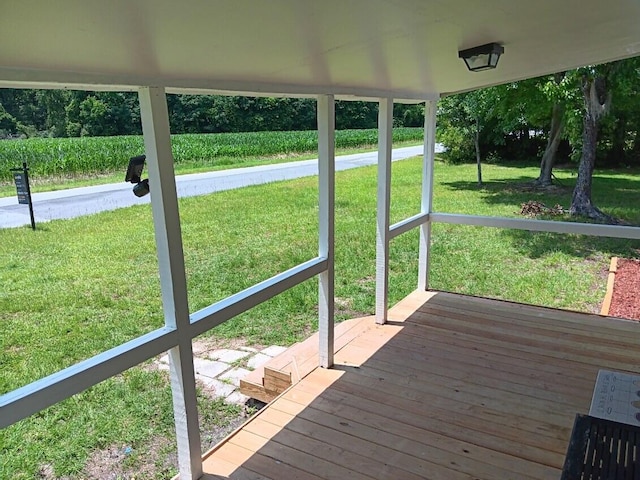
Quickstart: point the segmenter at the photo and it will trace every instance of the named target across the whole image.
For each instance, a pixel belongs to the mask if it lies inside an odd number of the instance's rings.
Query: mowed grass
[[[43,224],[34,232],[27,228],[0,230],[0,393],[4,393],[163,325],[163,319],[150,206],[138,206],[88,217]],[[192,312],[317,255],[317,178],[306,178],[180,200],[190,308]],[[436,224],[433,228],[431,288],[583,311],[597,311],[604,295],[607,267],[611,256],[637,257],[640,242]],[[131,446],[133,454],[124,460],[136,471],[145,463],[150,478],[170,478],[176,471],[165,457],[158,458],[154,441],[165,438],[171,452],[173,433],[170,393],[164,374],[143,365],[130,370],[64,402],[0,431],[0,478],[35,478],[44,467],[58,476],[83,477],[85,464],[96,451]],[[376,168],[368,167],[337,173],[336,202],[336,291],[339,320],[374,312],[375,264]],[[434,207],[437,211],[519,217],[520,204],[532,199],[568,207],[574,177],[570,171],[556,171],[567,190],[551,195],[521,191],[516,184],[536,177],[536,167],[484,165],[485,188],[475,186],[475,165],[448,166],[437,161]],[[317,281],[310,280],[207,333],[220,339],[242,338],[251,345],[291,344],[317,329]],[[640,223],[640,171],[596,172],[593,197],[603,209],[636,224]],[[397,302],[416,287],[418,232],[413,230],[392,241],[390,303]],[[392,195],[392,222],[398,221],[420,211],[420,159],[412,159],[393,164]],[[234,407],[200,398],[203,427],[224,422],[237,413]]]

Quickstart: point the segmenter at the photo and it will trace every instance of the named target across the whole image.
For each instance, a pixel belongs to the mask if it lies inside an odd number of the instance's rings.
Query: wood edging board
[[[615,275],[617,270],[618,257],[612,257],[609,270],[606,289],[606,293],[603,302],[601,310],[601,314],[608,316],[611,305],[612,298],[615,279]]]

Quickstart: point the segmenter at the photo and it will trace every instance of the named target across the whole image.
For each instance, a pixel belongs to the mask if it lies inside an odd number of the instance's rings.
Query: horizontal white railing
[[[191,334],[192,338],[205,332],[226,321],[291,288],[327,270],[327,258],[317,257],[268,279],[200,310],[190,315],[191,323]]]
[[[173,347],[177,344],[177,336],[175,330],[164,327],[141,336],[27,385],[0,396],[0,428],[4,428],[28,416],[76,394],[128,369]]]
[[[400,235],[429,221],[429,213],[421,213],[408,218],[404,220],[390,226],[389,230],[390,236],[390,240]]]
[[[572,222],[511,218],[442,213],[430,213],[429,220],[433,222],[477,226],[534,231],[569,234],[578,234],[629,239],[640,239],[640,227],[614,225],[592,224]]]
[[[0,428],[4,428],[28,416],[51,406],[149,359],[161,354],[178,345],[177,330],[165,327],[151,332],[15,390],[0,396]],[[290,269],[190,315],[191,326],[189,335],[193,338],[239,314],[327,270],[327,258],[318,257]]]
[[[499,217],[469,215],[463,214],[437,213],[421,213],[413,216],[392,225],[389,229],[392,239],[425,223],[429,222],[488,227],[567,234],[578,234],[616,238],[640,240],[640,227],[619,225],[595,224],[589,224],[585,223]]]

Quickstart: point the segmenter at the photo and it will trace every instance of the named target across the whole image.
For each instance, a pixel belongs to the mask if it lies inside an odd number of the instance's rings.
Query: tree
[[[473,135],[477,168],[477,182],[480,187],[483,185],[482,175],[481,160],[480,135],[484,126],[485,115],[483,115],[488,107],[486,99],[487,98],[485,90],[479,90],[468,94],[467,93],[463,106],[471,120],[471,128]]]
[[[424,124],[424,104],[394,104],[393,112],[394,120],[394,126],[401,127],[422,127]]]
[[[495,106],[499,95],[499,89],[493,87],[450,96],[441,100],[438,113],[441,124],[441,131],[445,132],[441,139],[448,150],[448,155],[453,162],[460,161],[465,157],[473,155],[477,166],[477,183],[479,187],[483,185],[482,175],[483,137],[499,142],[498,137],[502,137],[502,132],[496,137],[495,132],[496,125],[494,121]]]
[[[597,143],[598,128],[600,120],[608,111],[611,104],[612,95],[608,87],[608,80],[613,68],[609,64],[604,66],[583,69],[581,73],[581,90],[584,104],[583,111],[582,150],[578,171],[578,177],[571,201],[570,211],[571,215],[579,215],[601,220],[611,221],[611,217],[605,214],[592,203],[592,176],[595,166]]]
[[[585,67],[572,72],[578,81],[582,99],[582,128],[580,141],[573,140],[575,145],[581,144],[577,181],[572,197],[570,209],[571,214],[583,216],[615,224],[617,220],[606,214],[592,203],[592,177],[597,158],[601,161],[609,159],[610,163],[617,163],[623,159],[633,143],[630,134],[638,131],[640,124],[636,118],[640,103],[636,97],[640,86],[640,59],[636,57],[593,67]]]
[[[546,146],[540,162],[540,172],[538,177],[533,183],[539,186],[544,187],[552,185],[552,169],[556,162],[556,157],[563,133],[566,119],[565,115],[566,107],[560,88],[565,77],[565,71],[554,74],[552,83],[547,83],[544,88],[549,97],[553,98],[553,105],[551,109],[551,114],[549,130]]]
[[[17,123],[15,118],[5,110],[2,104],[0,104],[0,138],[8,136],[17,133]]]
[[[496,103],[494,116],[508,137],[504,142],[508,147],[503,154],[509,158],[520,159],[540,158],[540,172],[533,185],[545,187],[552,184],[552,171],[563,136],[566,117],[567,104],[571,102],[573,96],[571,87],[565,79],[565,72],[560,72],[553,75],[534,78],[496,87],[500,93],[493,98]],[[545,146],[541,157],[539,157],[540,142],[546,136]],[[532,137],[529,132],[536,132]]]
[[[66,135],[66,121],[65,106],[68,100],[68,92],[61,90],[41,90],[36,92],[36,101],[45,109],[46,115],[45,126],[47,134],[54,137],[61,137]]]
[[[617,166],[621,164],[631,164],[638,161],[640,157],[638,150],[640,137],[640,119],[638,113],[640,109],[640,56],[619,62],[616,68],[615,75],[611,84],[616,101],[612,104],[609,114],[603,120],[602,131],[605,142],[599,142],[599,152],[604,153],[603,158],[608,165]],[[610,147],[603,152],[602,147]]]

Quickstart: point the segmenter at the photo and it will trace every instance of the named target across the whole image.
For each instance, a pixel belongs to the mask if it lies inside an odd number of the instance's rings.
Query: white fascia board
[[[436,92],[422,92],[386,90],[334,85],[318,85],[252,82],[245,81],[212,79],[208,80],[192,79],[171,79],[151,77],[139,77],[119,75],[107,75],[77,72],[8,69],[0,67],[0,88],[61,89],[96,91],[136,91],[141,87],[149,85],[156,86],[164,86],[166,92],[173,94],[280,97],[315,98],[319,95],[332,95],[341,100],[376,101],[380,98],[394,98],[395,103],[420,103],[426,100],[437,100],[440,95]]]

